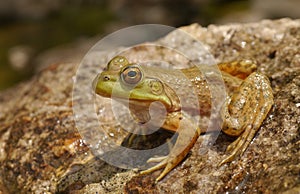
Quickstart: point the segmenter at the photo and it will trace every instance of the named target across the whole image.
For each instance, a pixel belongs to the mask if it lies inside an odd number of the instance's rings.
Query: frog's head
[[[99,95],[106,97],[114,98],[127,99],[132,103],[141,106],[147,106],[153,102],[158,101],[162,103],[166,108],[168,110],[174,111],[174,109],[178,109],[177,104],[178,98],[170,87],[169,87],[157,78],[147,76],[147,68],[133,63],[129,63],[125,57],[121,56],[116,56],[109,62],[106,68],[102,73],[98,75],[94,82],[95,86],[95,92]]]

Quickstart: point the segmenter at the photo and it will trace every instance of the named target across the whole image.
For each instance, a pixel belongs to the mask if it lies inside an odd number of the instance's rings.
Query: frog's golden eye
[[[121,78],[124,83],[132,85],[133,84],[137,84],[142,78],[142,73],[140,69],[138,67],[134,66],[129,66],[127,67],[123,70],[121,74]]]

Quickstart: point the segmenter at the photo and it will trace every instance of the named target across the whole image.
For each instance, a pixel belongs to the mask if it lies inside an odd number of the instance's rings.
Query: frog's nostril
[[[105,81],[109,81],[110,79],[110,77],[106,75],[103,77],[104,82]]]

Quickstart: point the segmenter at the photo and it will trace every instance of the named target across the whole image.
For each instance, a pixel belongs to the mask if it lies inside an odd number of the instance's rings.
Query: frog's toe
[[[234,152],[234,153],[239,151],[236,150],[238,150],[243,147],[244,147],[248,137],[251,130],[251,129],[252,128],[248,127],[250,129],[246,130],[245,129],[245,133],[239,137],[226,148],[226,153],[230,153],[229,154]],[[248,145],[247,143],[246,145]]]
[[[156,165],[146,170],[140,172],[140,174],[148,174],[160,169],[164,168],[164,169],[156,179],[156,182],[160,181],[163,177],[167,174],[176,166],[178,162],[173,160],[170,160],[169,156],[163,156],[161,157],[157,157],[151,158],[146,162],[161,162]]]
[[[159,162],[157,165],[156,165],[146,170],[141,171],[140,173],[141,175],[148,174],[160,169],[165,167],[167,164],[167,156],[164,157],[166,158]],[[150,158],[147,162],[157,161],[157,158]],[[163,157],[158,158],[160,159]]]
[[[228,153],[232,152],[232,151],[237,145],[239,141],[236,141],[239,139],[236,140],[229,145],[228,145],[226,149],[226,153]]]
[[[130,148],[133,144],[134,140],[137,136],[136,134],[132,133],[131,133],[128,138],[128,146],[130,146]]]
[[[155,163],[161,162],[169,157],[167,156],[162,156],[160,157],[153,157],[147,160],[147,163],[157,162]]]
[[[163,168],[164,168],[163,170],[157,178],[156,178],[155,182],[157,183],[159,181],[164,177],[176,166],[178,162],[176,161],[170,161],[169,157],[167,156],[166,155],[165,159],[164,159],[158,164],[146,170],[141,172],[140,174],[147,174]]]
[[[247,148],[253,138],[255,134],[256,130],[252,128],[252,125],[248,125],[245,130],[243,134],[237,138],[234,142],[229,145],[226,150],[229,154],[229,155],[224,158],[219,164],[219,166],[220,166],[226,163],[233,161],[235,158],[236,157],[243,154]]]
[[[233,148],[233,146],[230,151],[230,154],[225,157],[219,164],[218,166],[221,166],[226,163],[233,161],[235,158],[236,157],[239,155],[240,155],[241,151],[240,153],[240,148],[238,147]]]

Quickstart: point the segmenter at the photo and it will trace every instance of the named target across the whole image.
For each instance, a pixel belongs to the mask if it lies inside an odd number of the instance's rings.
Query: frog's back
[[[185,107],[183,108],[197,111],[196,115],[200,111],[200,115],[206,115],[210,114],[212,96],[211,95],[211,89],[218,89],[223,91],[221,87],[225,87],[226,92],[230,93],[236,89],[240,85],[241,81],[239,78],[232,76],[226,72],[220,71],[213,66],[203,66],[198,67],[194,67],[183,69],[167,69],[148,67],[143,67],[144,71],[147,72],[147,77],[155,78],[158,79],[169,86],[177,95],[182,103]],[[208,84],[207,79],[209,79],[210,86]]]

